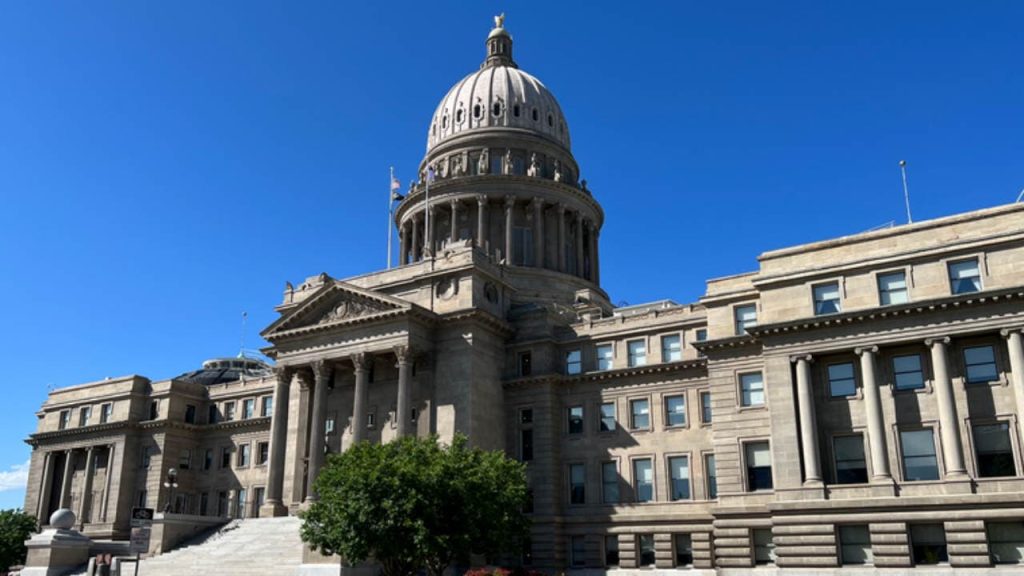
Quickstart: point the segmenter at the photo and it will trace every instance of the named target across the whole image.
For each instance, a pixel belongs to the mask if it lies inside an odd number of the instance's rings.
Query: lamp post
[[[178,486],[178,480],[177,482],[178,472],[177,468],[170,468],[167,473],[167,477],[163,485],[164,487],[169,489],[168,498],[164,511],[166,513],[171,513],[173,508],[174,495],[174,491]]]

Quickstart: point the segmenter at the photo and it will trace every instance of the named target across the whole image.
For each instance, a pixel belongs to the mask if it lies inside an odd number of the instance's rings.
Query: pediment
[[[335,280],[326,284],[315,294],[309,297],[302,305],[283,316],[262,332],[263,337],[269,340],[297,330],[317,328],[337,324],[359,321],[367,321],[379,317],[384,317],[411,310],[411,303],[377,292],[367,290],[339,281]]]

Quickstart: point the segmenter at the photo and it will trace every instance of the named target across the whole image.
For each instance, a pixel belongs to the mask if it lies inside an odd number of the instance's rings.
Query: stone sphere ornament
[[[74,526],[76,519],[75,513],[68,509],[59,509],[50,516],[50,526],[60,530],[69,530]]]

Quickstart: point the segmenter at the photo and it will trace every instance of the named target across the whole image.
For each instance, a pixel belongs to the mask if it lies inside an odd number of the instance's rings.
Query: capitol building
[[[778,568],[811,568],[813,574],[868,574],[881,567],[917,574],[1010,573],[1024,564],[1024,204],[1012,204],[751,255],[751,271],[709,280],[697,302],[660,301],[619,308],[602,288],[601,231],[605,221],[599,184],[590,189],[573,154],[569,122],[554,95],[515,61],[512,37],[500,20],[487,37],[481,66],[452,86],[430,118],[419,180],[395,208],[399,266],[341,280],[322,273],[288,285],[276,309],[280,316],[262,332],[272,364],[246,357],[215,359],[165,381],[132,375],[53,390],[38,413],[25,509],[45,523],[59,507],[74,510],[79,531],[97,541],[127,539],[133,506],[156,507],[182,536],[238,519],[293,517],[317,497],[311,487],[326,458],[360,441],[387,442],[406,435],[467,435],[474,446],[502,451],[526,464],[531,494],[532,537],[521,564],[548,572],[656,570],[737,575]],[[300,573],[337,573],[338,560],[305,551],[296,562]]]

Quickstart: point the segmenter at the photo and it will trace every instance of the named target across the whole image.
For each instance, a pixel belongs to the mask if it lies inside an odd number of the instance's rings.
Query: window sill
[[[743,406],[739,406],[738,409],[740,411],[746,411],[767,410],[767,404],[759,404],[761,405]]]
[[[669,432],[674,431],[688,430],[691,427],[687,424],[682,424],[678,425],[665,425],[664,430]]]

